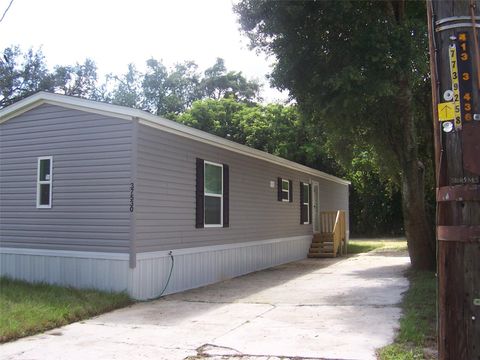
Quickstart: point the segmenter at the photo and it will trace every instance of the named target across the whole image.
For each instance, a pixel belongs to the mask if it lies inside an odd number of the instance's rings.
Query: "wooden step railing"
[[[337,253],[341,255],[346,254],[346,222],[345,211],[340,210],[338,211],[326,211],[320,212],[320,233],[314,235],[310,252],[311,257],[324,257],[329,256],[336,257]]]
[[[333,229],[334,247],[335,255],[338,251],[342,256],[346,251],[346,232],[345,215],[345,211],[337,211],[335,222]]]

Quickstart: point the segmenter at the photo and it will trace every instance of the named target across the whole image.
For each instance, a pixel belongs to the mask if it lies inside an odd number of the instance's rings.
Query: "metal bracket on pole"
[[[458,225],[454,226],[437,226],[437,237],[439,241],[462,242],[473,243],[480,242],[480,225]]]
[[[471,17],[469,16],[452,16],[454,17],[449,17],[445,18],[435,21],[435,25],[438,26],[445,23],[451,22],[468,20],[471,21]],[[475,20],[480,20],[480,16],[474,16]]]
[[[437,188],[437,201],[441,202],[456,201],[480,201],[480,185],[476,184],[465,184],[461,185],[446,186]]]
[[[476,28],[480,28],[480,24],[464,23],[455,23],[457,24],[446,25],[438,27],[434,30],[437,32],[440,32],[446,30],[460,28],[472,28],[473,26]]]
[[[435,31],[440,32],[446,30],[460,28],[470,28],[474,27],[476,28],[480,28],[480,24],[475,22],[480,21],[480,16],[474,16],[473,18],[469,16],[455,16],[453,17],[449,17],[441,19],[435,21]],[[475,21],[474,23],[471,21]],[[471,22],[464,22],[469,21]]]

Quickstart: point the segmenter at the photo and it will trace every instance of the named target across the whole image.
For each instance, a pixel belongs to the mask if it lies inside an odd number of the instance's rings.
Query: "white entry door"
[[[316,233],[320,232],[319,205],[319,183],[314,181],[312,183],[312,216],[313,232]]]

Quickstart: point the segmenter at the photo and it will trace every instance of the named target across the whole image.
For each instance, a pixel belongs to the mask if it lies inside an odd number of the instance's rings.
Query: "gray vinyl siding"
[[[320,206],[322,210],[348,209],[348,186],[318,178],[274,164],[148,127],[140,124],[138,135],[137,173],[135,189],[136,234],[135,247],[137,252],[143,252],[246,242],[312,234],[312,225],[300,225],[300,214],[299,181],[319,180],[321,197]],[[206,160],[229,165],[230,173],[230,227],[195,229],[195,203],[196,157]],[[293,181],[293,201],[290,203],[277,201],[277,180],[278,176]],[[274,188],[269,187],[272,180],[275,184]]]
[[[130,222],[129,201],[130,168],[131,164],[132,122],[96,114],[50,105],[42,105],[0,124],[0,242],[2,247],[13,247],[104,252],[129,252],[130,241],[129,236]],[[52,209],[36,209],[37,157],[53,155]]]

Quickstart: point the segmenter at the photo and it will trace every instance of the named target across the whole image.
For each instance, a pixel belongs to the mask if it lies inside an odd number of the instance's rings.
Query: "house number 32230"
[[[129,206],[130,212],[132,212],[134,211],[134,182],[130,183],[130,208]]]

